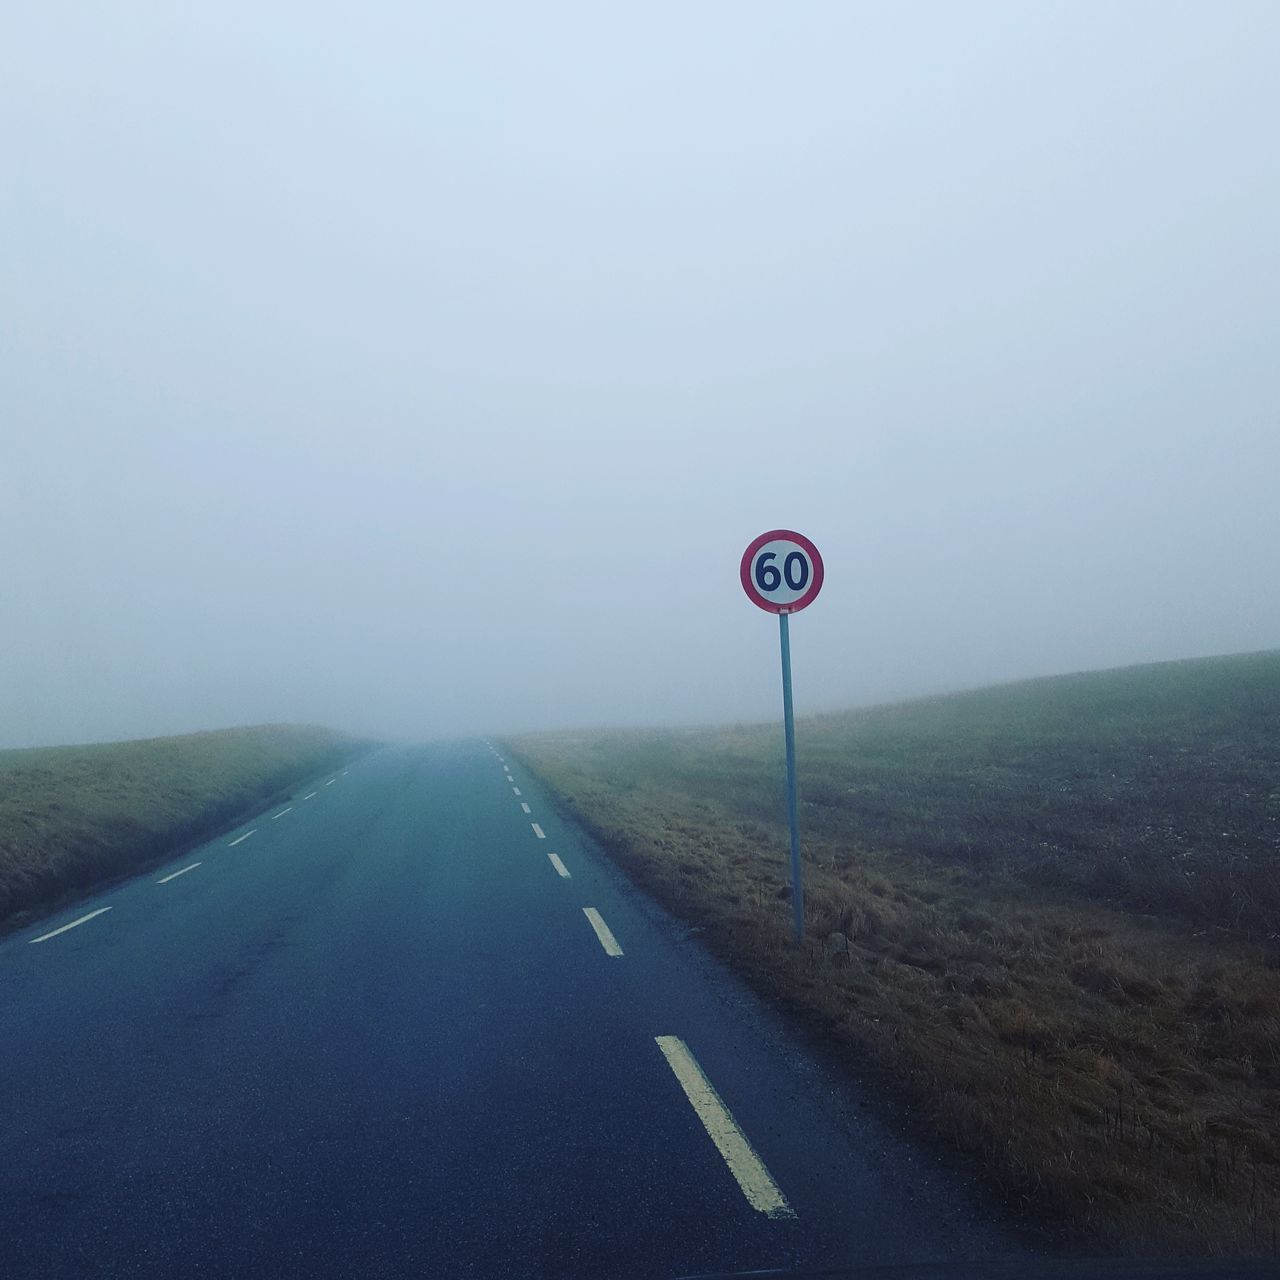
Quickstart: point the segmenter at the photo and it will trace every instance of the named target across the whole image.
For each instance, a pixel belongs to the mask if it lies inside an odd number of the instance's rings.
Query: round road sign
[[[748,597],[760,608],[776,614],[790,614],[807,607],[817,596],[822,586],[824,574],[822,558],[814,544],[806,537],[790,530],[771,530],[754,539],[743,554],[740,569],[741,582]]]

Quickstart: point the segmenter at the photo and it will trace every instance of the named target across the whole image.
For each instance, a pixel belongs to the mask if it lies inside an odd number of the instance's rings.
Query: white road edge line
[[[292,810],[292,806],[289,806],[273,816],[272,821],[277,820]]]
[[[560,876],[567,879],[571,878],[571,875],[557,854],[551,851],[548,855],[549,860]]]
[[[655,1040],[670,1065],[686,1096],[752,1207],[770,1218],[795,1218],[795,1212],[683,1041],[676,1036],[656,1036]]]
[[[182,869],[164,877],[156,882],[158,884],[165,884],[190,871],[199,867],[203,863],[198,861]]]
[[[534,832],[537,838],[542,839],[546,838],[545,833],[538,823],[535,822],[531,824]]]
[[[30,940],[31,944],[43,942],[68,931],[112,909],[111,907],[103,907],[87,914],[63,926]]]
[[[531,809],[528,803],[522,801],[521,804],[522,811],[526,814],[531,814]]]
[[[619,957],[624,954],[616,939],[596,908],[592,907],[582,908],[585,915],[592,926],[606,954],[610,956]]]
[[[252,835],[255,834],[257,829],[252,829],[229,843],[228,847],[233,847],[246,840]]]

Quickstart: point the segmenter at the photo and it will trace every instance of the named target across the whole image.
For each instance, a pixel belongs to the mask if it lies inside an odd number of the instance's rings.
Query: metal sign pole
[[[796,942],[802,941],[804,934],[804,901],[799,834],[791,666],[789,635],[789,614],[779,613],[786,755],[787,782],[794,930]]]

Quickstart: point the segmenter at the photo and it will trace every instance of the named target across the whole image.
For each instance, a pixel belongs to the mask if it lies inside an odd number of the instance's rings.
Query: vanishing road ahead
[[[387,748],[310,783],[251,821],[164,867],[6,937],[0,944],[0,1271],[6,1277],[546,1277],[600,1280],[806,1264],[921,1262],[1016,1252],[932,1163],[896,1139],[798,1047],[774,1018],[667,916],[627,886],[578,827],[556,815],[540,787],[485,743],[443,748]]]

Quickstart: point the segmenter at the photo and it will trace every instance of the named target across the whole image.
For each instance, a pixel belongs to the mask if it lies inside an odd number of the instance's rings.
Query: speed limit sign
[[[778,615],[781,659],[791,873],[791,896],[796,943],[803,942],[805,915],[799,825],[789,624],[790,615],[807,607],[817,596],[823,584],[824,570],[821,554],[809,539],[791,530],[775,529],[758,536],[748,546],[740,562],[740,579],[748,598],[762,610]]]
[[[804,609],[816,598],[823,584],[824,572],[822,558],[814,544],[806,537],[791,530],[771,530],[754,539],[743,554],[740,568],[741,582],[748,597],[760,608],[776,614],[791,614]]]

